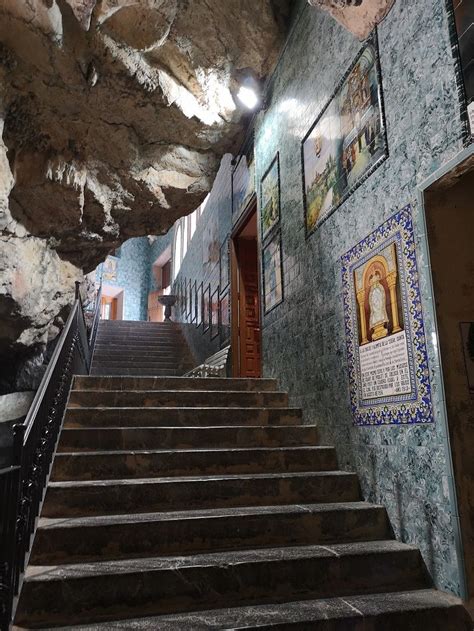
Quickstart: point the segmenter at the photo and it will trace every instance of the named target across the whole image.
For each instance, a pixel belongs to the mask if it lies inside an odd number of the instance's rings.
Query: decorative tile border
[[[349,251],[342,258],[343,295],[350,387],[351,406],[354,424],[362,426],[396,424],[433,423],[433,416],[427,354],[417,268],[411,209],[409,205],[393,216]],[[379,325],[379,331],[386,331],[382,326],[393,327],[393,309],[397,312],[401,325],[398,331],[383,333],[373,339],[367,339],[377,331],[368,327],[364,336],[361,321],[365,317],[367,286],[359,287],[363,275],[369,272],[369,265],[377,269],[378,261],[385,261],[388,270],[391,264],[394,271],[388,272],[386,282],[391,273],[397,278],[398,290],[394,289],[394,304],[390,318],[391,325]],[[363,383],[361,363],[361,348],[365,358],[368,350],[372,357],[382,362],[377,370],[387,374],[406,363],[405,376],[400,382],[399,392],[363,398],[363,386],[367,388],[367,380]],[[383,366],[383,361],[390,361],[389,350],[379,350],[394,342],[402,356],[406,352],[405,359],[391,368]],[[393,252],[393,261],[388,259],[386,252]],[[392,304],[386,307],[389,314]]]

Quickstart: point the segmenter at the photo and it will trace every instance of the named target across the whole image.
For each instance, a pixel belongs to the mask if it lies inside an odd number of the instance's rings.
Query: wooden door
[[[231,246],[231,303],[232,325],[232,372],[234,377],[242,377],[257,378],[261,377],[261,339],[259,269],[256,210],[256,201],[254,200],[245,213],[232,235]]]

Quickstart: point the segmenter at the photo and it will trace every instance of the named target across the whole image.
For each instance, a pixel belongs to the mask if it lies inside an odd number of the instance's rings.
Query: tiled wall
[[[302,3],[302,13],[276,73],[269,107],[259,117],[256,136],[256,175],[258,183],[276,153],[280,152],[285,301],[263,320],[264,373],[278,378],[283,388],[290,390],[292,402],[304,407],[306,422],[318,422],[323,442],[337,445],[340,466],[358,471],[365,499],[385,504],[398,537],[421,547],[425,560],[438,586],[459,593],[460,577],[455,545],[455,521],[448,491],[448,463],[437,351],[430,338],[434,328],[427,255],[422,246],[423,222],[416,204],[416,185],[462,148],[461,120],[445,4],[437,0],[398,0],[378,31],[389,150],[389,158],[307,240],[305,236],[301,168],[301,141],[332,94],[338,82],[360,49],[361,44],[326,13]],[[418,260],[435,409],[435,423],[431,426],[353,427],[350,411],[341,279],[341,256],[398,210],[410,203],[414,205]]]
[[[211,285],[211,296],[220,283],[220,273],[219,260],[208,262],[208,251],[209,235],[217,234],[218,243],[222,244],[231,230],[231,156],[227,155],[223,158],[220,169],[210,194],[203,206],[203,212],[197,223],[196,230],[186,252],[178,273],[173,284],[174,291],[177,285],[185,280],[197,281],[198,286],[202,282],[204,287]],[[202,362],[220,349],[221,345],[220,335],[211,340],[211,330],[204,332],[203,325],[198,326],[188,321],[178,307],[175,311],[175,318],[183,324],[183,331],[186,337],[197,364]]]
[[[120,249],[120,256],[117,260],[117,269],[116,280],[103,280],[103,283],[115,287],[124,288],[124,303],[123,320],[147,320],[147,302],[149,282],[149,255],[150,245],[147,237],[130,239],[123,244]],[[102,275],[102,264],[96,269],[96,277],[99,282]]]

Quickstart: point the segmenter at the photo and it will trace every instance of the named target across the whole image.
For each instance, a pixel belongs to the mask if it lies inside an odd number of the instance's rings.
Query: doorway
[[[101,312],[100,316],[102,320],[123,320],[124,292],[122,288],[113,287],[113,286],[104,285],[102,288],[101,305]]]
[[[164,322],[164,306],[160,304],[158,300],[161,295],[168,295],[171,291],[171,247],[168,247],[157,259],[152,266],[152,273],[156,290],[149,293],[148,298],[148,321],[155,322]]]
[[[474,612],[474,209],[472,198],[474,187],[474,169],[454,177],[450,174],[427,189],[425,193],[425,204],[427,235],[429,246],[440,351],[442,363],[446,406],[464,555],[464,562],[466,573],[469,609]]]
[[[249,205],[237,223],[231,235],[231,299],[232,321],[232,373],[234,377],[242,377],[257,378],[261,377],[261,328],[259,252],[257,220],[257,203],[255,197]]]

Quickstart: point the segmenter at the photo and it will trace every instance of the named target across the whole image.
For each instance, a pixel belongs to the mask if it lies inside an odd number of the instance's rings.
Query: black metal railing
[[[37,392],[24,422],[15,426],[13,430],[13,465],[0,471],[0,631],[8,631],[12,622],[15,600],[20,590],[22,577],[28,558],[49,475],[73,377],[76,374],[88,374],[95,335],[88,335],[79,289],[79,283],[76,283],[75,301]],[[100,295],[95,304],[94,322],[97,329],[100,308]]]

